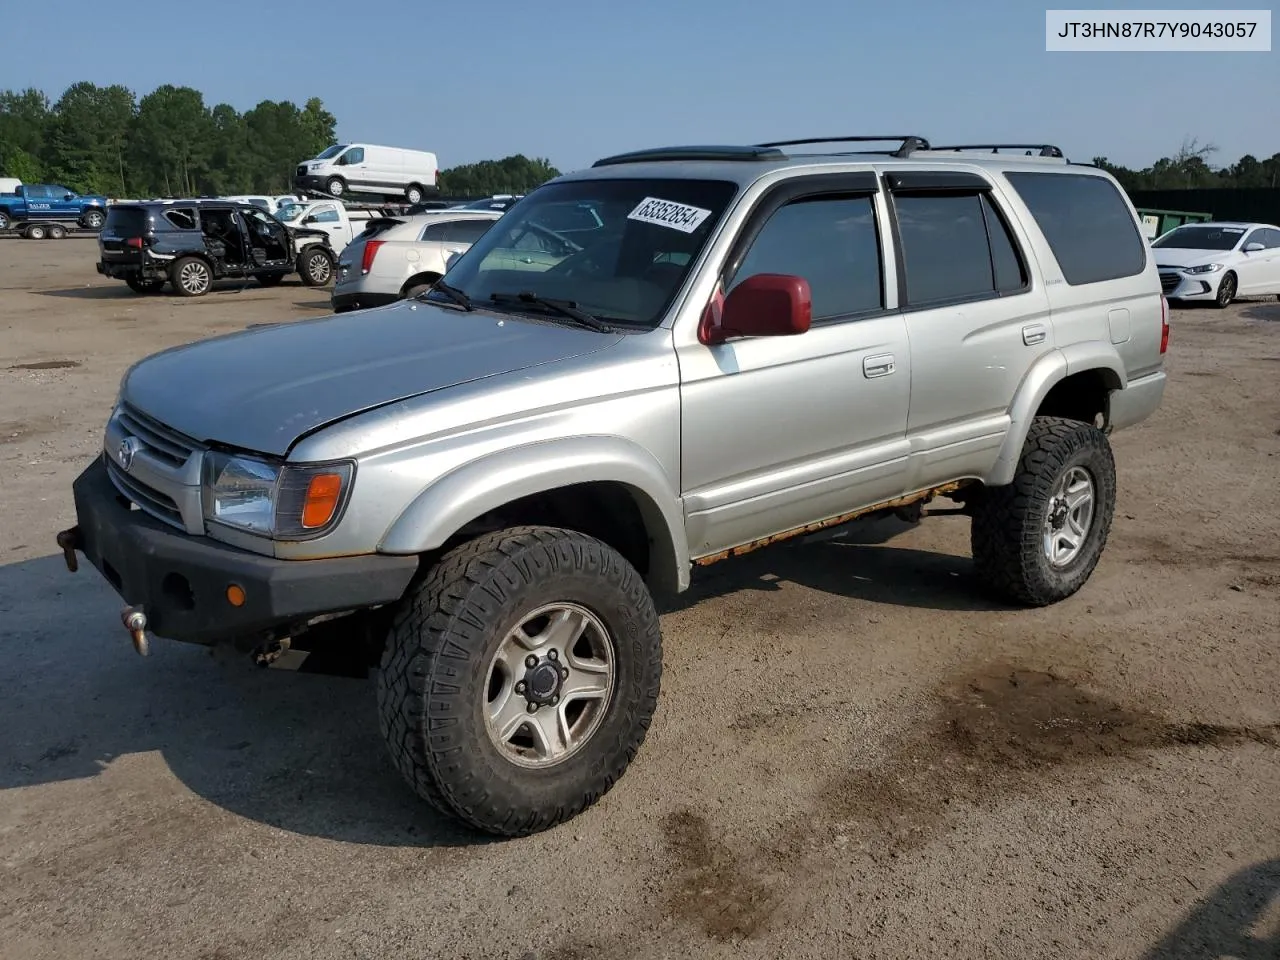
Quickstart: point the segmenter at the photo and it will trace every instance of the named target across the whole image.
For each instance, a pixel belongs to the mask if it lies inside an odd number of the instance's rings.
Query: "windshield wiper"
[[[522,303],[545,307],[577,322],[580,326],[601,333],[612,333],[613,327],[589,313],[578,308],[573,301],[545,298],[528,291],[517,293],[495,293],[490,295],[490,300],[496,303]]]
[[[437,280],[428,290],[418,296],[424,300],[432,291],[439,291],[455,303],[470,312],[475,309],[470,297],[463,291],[441,280]]]

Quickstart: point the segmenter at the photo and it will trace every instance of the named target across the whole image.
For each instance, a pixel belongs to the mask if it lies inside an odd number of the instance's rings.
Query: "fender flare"
[[[507,449],[466,463],[432,482],[402,511],[384,535],[377,549],[380,553],[417,554],[439,548],[469,522],[516,499],[580,483],[609,481],[626,487],[637,504],[652,544],[649,580],[653,586],[674,592],[684,591],[690,583],[689,555],[681,501],[660,464],[648,451],[622,438],[610,436],[584,436],[567,439],[542,441]]]
[[[1108,390],[1123,389],[1127,379],[1123,364],[1112,343],[1100,341],[1087,341],[1056,349],[1040,357],[1025,376],[1009,409],[1010,425],[992,470],[984,481],[989,486],[1002,486],[1012,483],[1032,420],[1049,392],[1067,377],[1093,370],[1101,371]]]

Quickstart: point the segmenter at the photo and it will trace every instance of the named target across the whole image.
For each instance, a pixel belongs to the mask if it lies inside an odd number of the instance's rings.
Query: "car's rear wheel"
[[[175,262],[171,268],[170,279],[176,292],[183,297],[196,297],[205,295],[211,287],[213,278],[211,269],[208,263],[198,257],[183,257]]]
[[[1073,595],[1088,581],[1105,547],[1113,517],[1117,486],[1114,460],[1105,434],[1093,424],[1053,417],[1035,417],[1027,437],[1012,484],[987,489],[975,505],[971,529],[971,545],[977,576],[992,591],[1006,601],[1033,606],[1048,605]]]
[[[102,210],[92,209],[83,214],[81,222],[84,227],[91,230],[97,230],[101,228],[105,221],[105,215]]]
[[[328,283],[332,277],[334,266],[333,258],[324,248],[316,246],[303,251],[299,258],[297,269],[302,281],[306,286],[315,287],[322,286]]]
[[[426,275],[428,276],[414,278],[411,282],[407,284],[401,293],[401,299],[411,299],[420,296],[430,290],[432,286],[438,278],[434,275]]]
[[[7,212],[0,211],[0,231],[5,231],[10,229],[12,225],[12,222]]]
[[[125,277],[128,286],[134,291],[140,294],[150,294],[158,292],[163,288],[165,281],[159,278],[146,278],[134,275]]]
[[[1238,286],[1236,275],[1230,271],[1225,274],[1220,282],[1214,303],[1218,309],[1224,309],[1234,301]]]
[[[659,696],[662,652],[659,622],[651,597],[635,568],[613,549],[592,537],[559,528],[521,527],[493,533],[457,547],[439,561],[398,612],[385,649],[377,683],[380,727],[398,769],[419,795],[438,809],[480,830],[503,836],[528,835],[569,819],[598,801],[622,775],[644,741]]]
[[[423,188],[417,184],[411,184],[406,190],[405,194],[407,201],[411,204],[419,203],[423,199],[424,193]]]

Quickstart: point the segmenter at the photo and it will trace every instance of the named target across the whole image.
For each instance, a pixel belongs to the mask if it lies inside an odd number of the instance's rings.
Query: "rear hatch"
[[[122,263],[141,262],[143,246],[147,243],[152,231],[151,217],[145,207],[133,205],[110,205],[108,209],[106,221],[99,235],[100,250],[103,262]]]
[[[353,282],[362,276],[362,267],[367,241],[373,239],[397,226],[402,225],[406,221],[389,217],[377,217],[369,220],[364,228],[341,252],[339,260],[337,283],[342,284]]]

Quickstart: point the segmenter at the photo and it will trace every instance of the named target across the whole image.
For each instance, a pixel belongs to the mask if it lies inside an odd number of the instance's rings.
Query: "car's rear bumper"
[[[1123,429],[1145,420],[1154,413],[1161,403],[1167,380],[1166,372],[1161,371],[1130,381],[1124,389],[1112,391],[1110,395],[1109,426],[1112,430]]]
[[[139,277],[145,279],[165,279],[168,275],[168,262],[144,261],[124,261],[120,262],[100,260],[96,266],[98,273],[114,279],[126,279],[130,277]]]
[[[175,640],[203,644],[253,636],[304,622],[311,617],[388,603],[401,597],[418,567],[418,557],[379,554],[314,560],[278,560],[179,532],[129,505],[113,486],[100,457],[78,477],[73,486],[77,524],[67,537],[131,606],[142,608],[153,634]],[[228,600],[228,586],[240,586],[244,602],[237,607]]]

